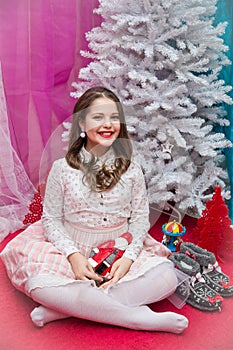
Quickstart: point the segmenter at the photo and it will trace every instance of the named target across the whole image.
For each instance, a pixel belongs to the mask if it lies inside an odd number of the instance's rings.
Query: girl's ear
[[[84,121],[82,120],[79,121],[79,126],[81,130],[84,130]]]

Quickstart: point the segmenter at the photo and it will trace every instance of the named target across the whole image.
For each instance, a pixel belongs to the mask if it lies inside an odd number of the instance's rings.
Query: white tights
[[[135,280],[118,284],[110,289],[108,294],[103,290],[92,286],[91,282],[79,281],[63,286],[36,288],[31,293],[33,299],[42,305],[33,310],[31,314],[32,321],[36,326],[41,327],[45,324],[52,321],[69,317],[75,317],[120,326],[137,330],[160,331],[164,331],[176,333],[181,333],[188,325],[188,321],[184,316],[171,312],[155,313],[146,304],[152,303],[167,297],[173,293],[176,288],[177,280],[174,272],[166,262],[149,271],[144,275]]]

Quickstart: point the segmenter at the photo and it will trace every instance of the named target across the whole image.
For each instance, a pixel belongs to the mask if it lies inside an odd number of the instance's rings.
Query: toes
[[[44,323],[41,316],[39,308],[35,308],[31,313],[30,316],[32,321],[35,326],[40,328],[44,326]]]

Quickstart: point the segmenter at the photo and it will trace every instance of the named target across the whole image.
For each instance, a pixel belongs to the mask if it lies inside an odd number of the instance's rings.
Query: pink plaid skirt
[[[45,240],[44,233],[41,220],[29,226],[25,231],[24,231],[9,242],[0,255],[6,267],[7,273],[13,285],[19,290],[29,295],[32,290],[40,286],[40,288],[54,286],[63,285],[76,282],[70,264],[65,256],[55,248],[53,244]],[[144,243],[144,247],[136,261],[132,264],[129,272],[117,283],[122,283],[137,278],[156,266],[163,263],[172,264],[166,257],[170,251],[163,245],[155,240],[148,234]],[[81,229],[77,229],[70,233],[71,237],[78,247],[82,254],[88,257],[92,248],[109,240],[115,239],[128,230],[126,225],[122,225],[117,228],[102,232]]]

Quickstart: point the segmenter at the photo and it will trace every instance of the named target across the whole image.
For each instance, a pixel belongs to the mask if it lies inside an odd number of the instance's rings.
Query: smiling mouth
[[[111,131],[112,132],[108,131],[109,132],[106,131],[104,132],[98,132],[98,134],[102,137],[107,138],[109,138],[115,133]]]

